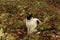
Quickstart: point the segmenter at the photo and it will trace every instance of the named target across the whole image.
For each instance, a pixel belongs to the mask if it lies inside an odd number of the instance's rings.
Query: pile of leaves
[[[33,17],[39,18],[41,22],[38,27],[37,29],[39,29],[41,33],[39,35],[35,34],[31,35],[32,36],[31,40],[60,40],[60,0],[0,0],[0,39],[3,40],[22,40],[20,39],[27,40],[28,38],[27,33],[27,29],[25,23],[26,13],[32,13],[33,15]]]

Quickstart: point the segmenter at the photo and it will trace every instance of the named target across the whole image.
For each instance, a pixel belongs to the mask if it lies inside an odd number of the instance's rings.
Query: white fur
[[[39,22],[39,19],[35,18],[31,18],[31,20],[27,20],[26,18],[26,25],[28,29],[27,33],[30,34],[37,31],[36,26],[37,28],[37,19]]]

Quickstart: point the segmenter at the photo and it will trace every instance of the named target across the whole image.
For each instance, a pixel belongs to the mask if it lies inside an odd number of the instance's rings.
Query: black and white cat
[[[32,14],[27,14],[26,21],[27,30],[27,34],[30,34],[37,31],[37,29],[36,28],[40,21],[39,19],[35,18],[33,18]]]

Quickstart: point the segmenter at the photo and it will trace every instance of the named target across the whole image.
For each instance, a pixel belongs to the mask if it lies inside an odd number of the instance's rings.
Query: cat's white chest
[[[31,28],[36,27],[36,21],[32,20],[30,20],[26,21],[26,23],[27,27]]]

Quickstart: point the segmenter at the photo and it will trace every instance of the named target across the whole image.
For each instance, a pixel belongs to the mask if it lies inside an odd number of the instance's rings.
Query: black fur
[[[39,24],[39,21],[37,19],[37,24]]]
[[[32,18],[32,14],[28,14],[27,16],[27,20],[30,20]]]

